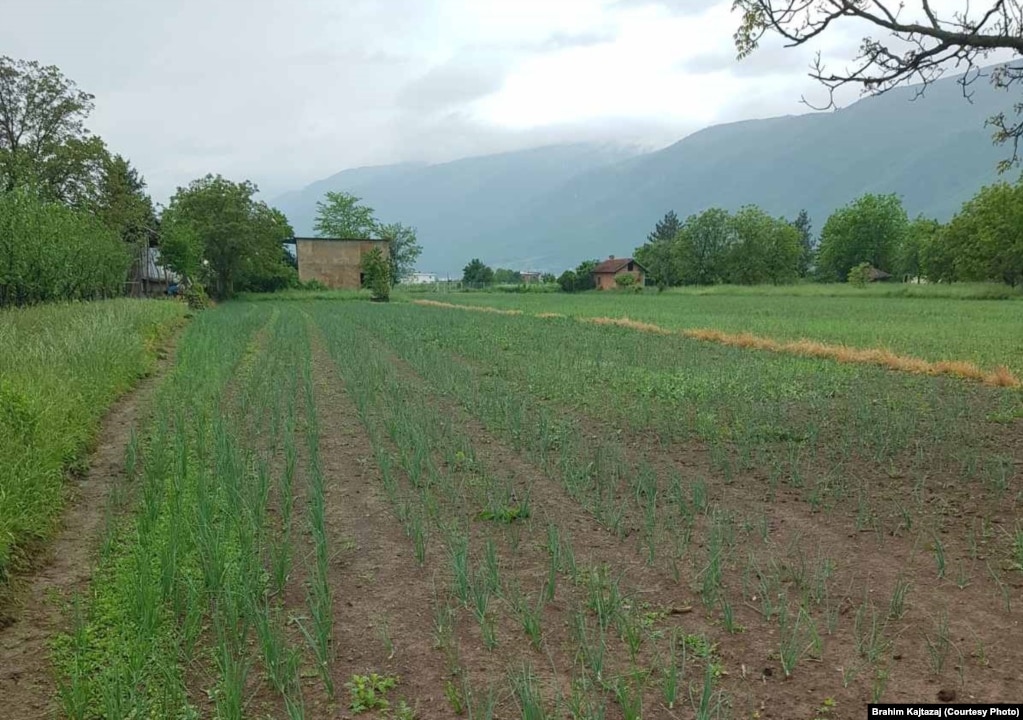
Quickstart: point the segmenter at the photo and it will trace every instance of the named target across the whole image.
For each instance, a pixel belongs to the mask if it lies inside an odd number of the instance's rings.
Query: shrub
[[[387,302],[389,298],[391,283],[389,263],[379,248],[374,248],[363,256],[361,267],[364,274],[364,286],[370,290],[374,301]]]
[[[870,263],[864,262],[853,267],[849,272],[847,278],[848,283],[857,287],[864,287],[869,283],[871,266]]]

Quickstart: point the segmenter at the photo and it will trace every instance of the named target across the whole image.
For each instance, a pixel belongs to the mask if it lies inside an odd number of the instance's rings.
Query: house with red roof
[[[593,269],[592,274],[597,290],[612,289],[619,287],[618,276],[631,275],[635,278],[634,285],[641,286],[645,283],[646,270],[642,265],[632,258],[616,258],[612,254],[608,259],[600,263]]]

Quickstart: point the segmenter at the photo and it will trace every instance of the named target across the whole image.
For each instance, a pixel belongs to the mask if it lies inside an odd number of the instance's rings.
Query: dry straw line
[[[747,333],[728,333],[711,329],[690,329],[681,331],[683,335],[690,338],[727,345],[832,360],[845,363],[872,364],[890,369],[914,374],[943,375],[978,381],[992,386],[1018,388],[1022,386],[1020,381],[1006,366],[999,366],[989,372],[970,362],[956,361],[943,361],[933,362],[909,356],[898,355],[887,349],[879,348],[858,348],[841,345],[833,345],[804,339],[790,342],[780,341]]]
[[[456,304],[430,300],[422,300],[418,299],[411,302],[418,305],[471,311],[505,315],[523,315],[522,311],[518,310],[503,310],[487,306],[469,305]]]
[[[896,354],[885,348],[860,348],[823,343],[806,339],[794,341],[782,341],[745,332],[731,333],[713,329],[682,329],[679,333],[688,338],[736,347],[831,360],[843,363],[870,364],[902,372],[934,376],[944,375],[971,380],[998,387],[1021,388],[1023,384],[1006,366],[998,366],[987,372],[973,363],[961,361],[932,361]],[[615,326],[662,335],[669,335],[675,332],[661,326],[624,317],[576,317],[577,321],[607,326]],[[521,315],[522,311],[498,309],[484,306],[459,305],[427,300],[415,300],[416,304],[509,315]],[[540,318],[565,317],[558,313],[541,313],[534,316]]]

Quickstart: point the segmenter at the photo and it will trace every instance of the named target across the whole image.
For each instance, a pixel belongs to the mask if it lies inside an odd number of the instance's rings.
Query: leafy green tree
[[[281,250],[283,241],[293,234],[282,214],[253,199],[258,187],[248,181],[235,183],[218,176],[209,175],[178,189],[162,217],[164,232],[172,237],[169,255],[166,243],[162,254],[170,268],[181,274],[191,277],[196,275],[193,242],[201,246],[202,266],[208,268],[214,295],[220,299],[228,298],[244,286],[245,280],[266,272],[267,264],[285,264]]]
[[[593,290],[596,286],[596,282],[593,276],[593,272],[599,263],[599,260],[585,260],[579,264],[574,271],[575,281],[575,290],[580,291]]]
[[[552,284],[557,282],[557,277],[552,273],[547,272],[541,274],[540,279],[541,284]]]
[[[413,272],[423,247],[417,241],[416,229],[400,223],[378,224],[377,230],[378,236],[389,241],[389,253],[390,275],[392,283],[396,284]]]
[[[674,211],[669,211],[662,219],[656,223],[655,228],[648,236],[645,244],[635,250],[634,256],[648,271],[651,280],[659,286],[671,286],[678,285],[680,281],[674,250],[677,237],[683,225]]]
[[[947,279],[968,281],[994,280],[1015,286],[1023,282],[1023,213],[1023,181],[1016,184],[998,183],[982,188],[949,223],[946,230],[939,238],[950,257],[952,266]]]
[[[0,56],[0,190],[9,191],[22,184],[40,188],[43,198],[81,207],[93,201],[107,153],[102,140],[90,134],[84,124],[93,107],[93,96],[80,90],[54,66],[44,66],[36,62]]]
[[[733,240],[732,234],[733,230],[729,212],[719,208],[712,208],[698,215],[690,216],[681,229],[675,249],[675,261],[679,270],[680,283],[687,284],[705,285],[726,282],[726,253]]]
[[[729,283],[750,285],[767,283],[780,284],[794,281],[798,274],[802,253],[799,232],[793,225],[782,219],[773,218],[756,206],[748,206],[741,209],[729,219],[731,234],[723,263],[724,271],[723,279]]]
[[[494,271],[477,258],[473,258],[464,268],[462,282],[465,285],[472,287],[480,287],[492,284],[494,280]]]
[[[119,155],[107,157],[104,163],[103,172],[99,185],[95,212],[108,228],[112,228],[128,245],[138,245],[144,240],[153,238],[156,232],[157,222],[152,200],[146,192],[146,183],[138,172],[126,159]]]
[[[576,288],[576,276],[573,270],[566,270],[557,278],[557,282],[563,292],[575,292]]]
[[[804,209],[799,212],[792,224],[799,234],[800,254],[797,271],[799,277],[803,278],[808,277],[814,264],[816,250],[812,230],[812,225],[808,212]]]
[[[363,285],[371,291],[373,300],[387,302],[389,298],[391,285],[390,264],[379,247],[374,247],[362,256],[361,267],[364,278]]]
[[[904,238],[895,255],[893,266],[894,274],[898,276],[905,282],[919,278],[924,275],[923,266],[923,259],[927,247],[931,244],[941,228],[941,224],[935,220],[926,218],[921,215],[911,222],[908,227]]]
[[[19,187],[9,192],[0,192],[0,306],[67,300],[83,300],[114,296],[122,293],[131,256],[121,239],[92,214],[47,199],[35,188]]]
[[[522,277],[521,272],[504,268],[499,268],[494,271],[494,282],[497,284],[520,284],[522,281]]]
[[[371,238],[378,233],[379,222],[375,219],[373,208],[360,204],[362,199],[350,193],[329,191],[325,195],[324,200],[317,202],[317,214],[314,225],[314,230],[319,237],[327,237],[357,239]]]
[[[867,194],[833,213],[828,219],[822,231],[818,253],[818,274],[824,281],[844,281],[853,267],[865,262],[883,270],[891,269],[909,226],[908,217],[898,196]]]

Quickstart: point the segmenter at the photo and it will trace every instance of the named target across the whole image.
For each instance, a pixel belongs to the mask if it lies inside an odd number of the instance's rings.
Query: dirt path
[[[154,372],[142,380],[115,404],[101,422],[96,447],[89,456],[87,474],[69,484],[70,497],[62,518],[62,527],[48,551],[49,560],[26,584],[19,596],[21,614],[14,623],[0,631],[0,692],[4,716],[24,720],[54,716],[56,711],[56,684],[50,661],[49,640],[64,627],[60,598],[66,598],[86,585],[92,574],[104,530],[108,496],[124,474],[124,459],[133,428],[138,428],[145,419],[161,377],[173,364],[173,346],[161,353]]]

